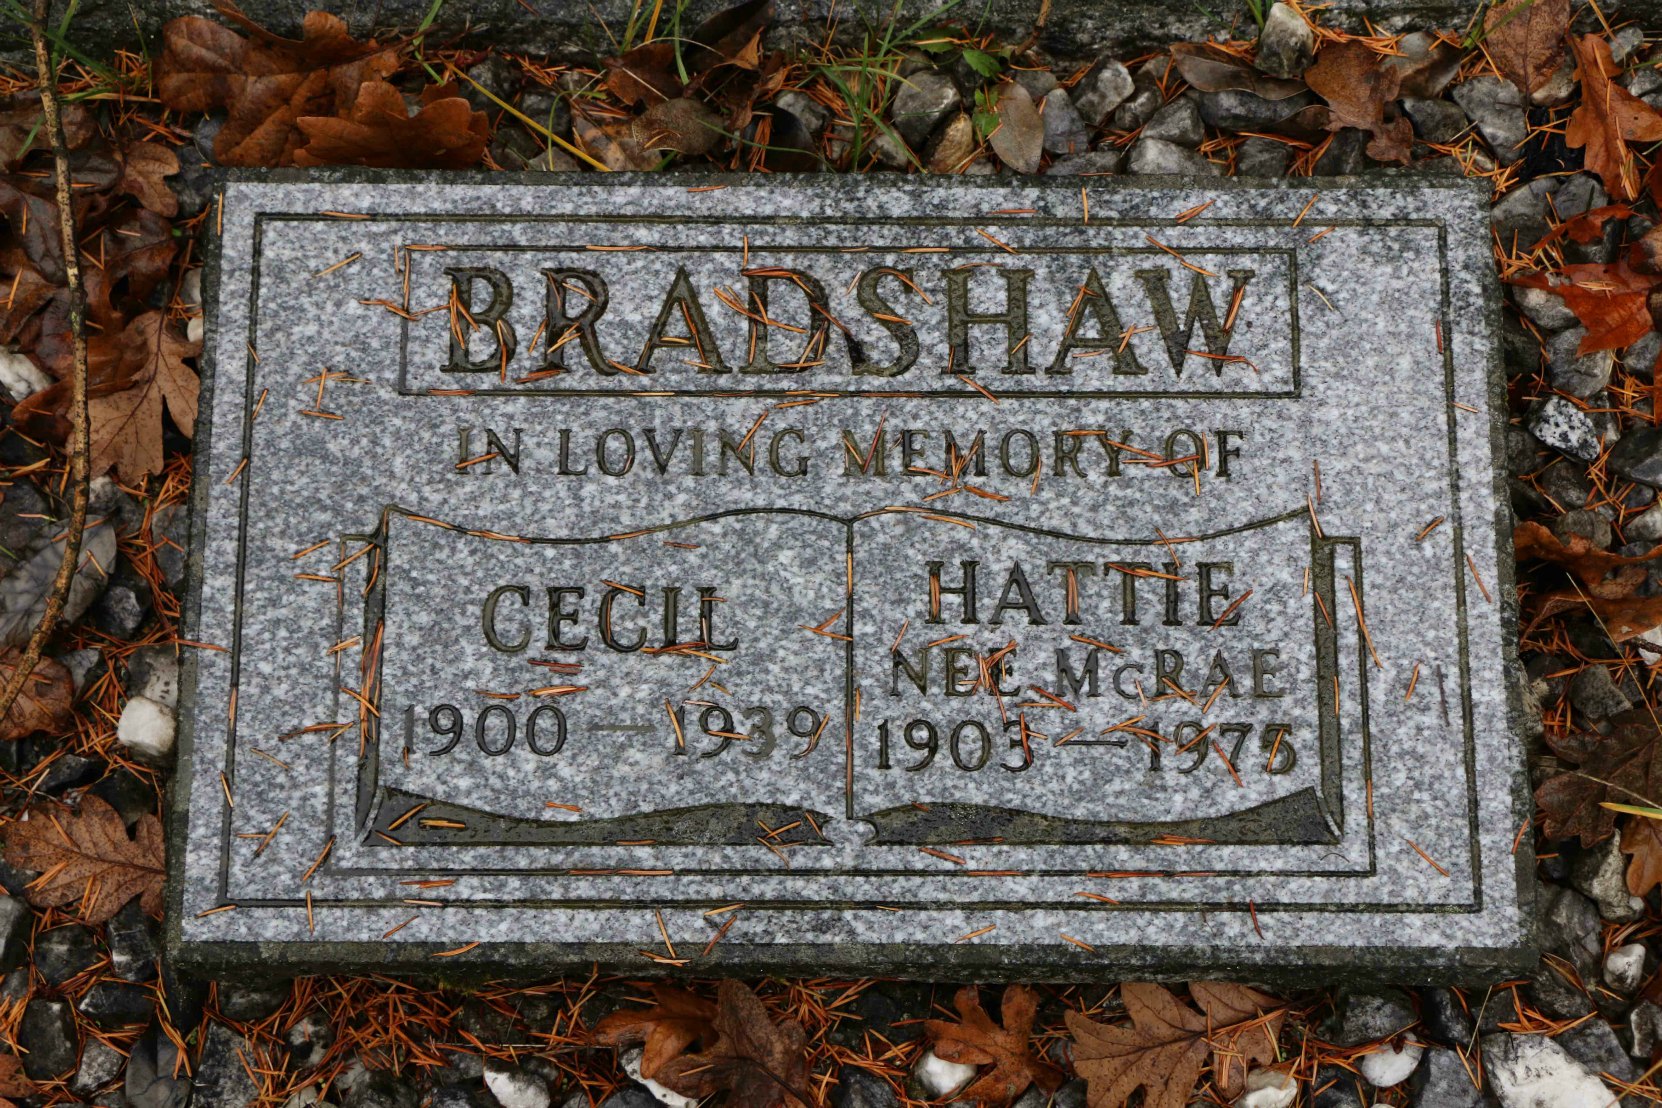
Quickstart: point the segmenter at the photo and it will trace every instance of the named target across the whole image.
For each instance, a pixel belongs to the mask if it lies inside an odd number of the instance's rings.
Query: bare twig
[[[87,345],[85,325],[85,294],[80,275],[72,203],[70,164],[57,97],[57,77],[47,45],[46,29],[50,0],[35,0],[31,31],[45,127],[55,161],[55,193],[69,299],[69,321],[73,342],[70,418],[72,430],[70,448],[71,514],[61,562],[40,619],[0,694],[0,720],[6,718],[28,680],[67,602],[79,560],[89,501],[89,456],[87,394]]]
[[[1038,42],[1051,12],[1052,0],[1041,0],[1040,7],[1033,26],[1029,33],[1012,53],[1012,57],[1021,57],[1027,54]]]

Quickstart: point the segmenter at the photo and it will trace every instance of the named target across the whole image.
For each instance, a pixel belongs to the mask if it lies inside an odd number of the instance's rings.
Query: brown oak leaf
[[[1643,897],[1653,888],[1662,884],[1662,820],[1639,816],[1630,816],[1623,829],[1620,842],[1620,849],[1631,856],[1626,876],[1627,884],[1632,895]]]
[[[1031,1034],[1039,998],[1037,992],[1025,985],[1010,985],[1003,994],[1001,1010],[1002,1026],[995,1024],[980,1004],[978,988],[968,985],[957,992],[954,1002],[961,1021],[928,1020],[923,1025],[937,1056],[945,1060],[968,1065],[993,1065],[993,1070],[982,1074],[958,1096],[983,1105],[1007,1105],[1032,1084],[1049,1094],[1059,1087],[1064,1078],[1062,1071],[1035,1055],[1031,1048]]]
[[[1542,813],[1542,829],[1551,840],[1578,838],[1584,846],[1591,846],[1609,837],[1615,829],[1618,814],[1600,806],[1606,801],[1657,807],[1662,796],[1662,744],[1656,723],[1645,710],[1632,710],[1612,717],[1609,735],[1578,731],[1555,738],[1549,730],[1546,743],[1567,767],[1547,778],[1535,791],[1535,800]]]
[[[5,829],[4,859],[9,865],[43,875],[26,888],[27,899],[38,907],[65,907],[78,904],[80,917],[92,923],[104,922],[136,895],[143,911],[156,916],[162,909],[164,841],[160,819],[148,813],[140,817],[130,839],[121,815],[105,801],[89,795],[82,798],[79,810],[71,813],[61,809],[34,808],[28,819],[10,822]]]
[[[1211,1056],[1215,1091],[1227,1100],[1241,1091],[1248,1064],[1278,1062],[1276,1043],[1285,1013],[1277,999],[1241,985],[1197,982],[1190,985],[1190,994],[1203,1011],[1195,1011],[1158,984],[1126,983],[1120,993],[1133,1025],[1129,1027],[1103,1025],[1070,1010],[1066,1022],[1076,1041],[1076,1070],[1087,1080],[1089,1108],[1119,1108],[1139,1087],[1144,1090],[1143,1108],[1185,1108]]]
[[[74,682],[68,669],[55,659],[43,658],[38,660],[15,701],[0,723],[0,741],[17,740],[40,731],[57,731],[66,726],[71,716],[74,697]],[[0,655],[0,684],[10,680],[21,658],[22,651],[12,647]]]
[[[274,166],[290,164],[305,138],[298,125],[300,117],[349,115],[361,85],[391,75],[398,67],[395,51],[371,41],[361,43],[351,38],[344,20],[317,10],[304,16],[301,40],[283,39],[261,29],[235,8],[221,5],[219,11],[251,34],[252,41],[204,17],[186,16],[171,21],[163,28],[163,53],[158,68],[157,91],[165,106],[186,112],[227,108],[226,123],[214,140],[214,155],[219,164],[239,166]]]
[[[421,108],[412,117],[399,90],[383,80],[370,80],[359,88],[349,111],[339,116],[302,116],[296,121],[308,142],[293,155],[296,165],[355,164],[386,168],[470,168],[479,162],[489,138],[489,118],[457,93],[454,84],[432,85],[423,91]]]
[[[1505,0],[1491,5],[1485,17],[1484,48],[1502,75],[1528,96],[1540,89],[1553,75],[1563,61],[1563,40],[1569,26],[1571,11],[1569,0]]]
[[[1413,126],[1401,115],[1386,119],[1386,107],[1398,96],[1402,72],[1359,40],[1345,40],[1324,46],[1305,76],[1310,88],[1327,101],[1332,114],[1326,127],[1333,132],[1348,127],[1367,131],[1371,136],[1366,152],[1378,161],[1409,162]]]
[[[684,1096],[702,1098],[726,1089],[731,1104],[755,1108],[807,1108],[811,1101],[806,1091],[808,1068],[805,1031],[794,1019],[773,1020],[757,996],[741,982],[724,980],[718,988],[718,1011],[713,1023],[717,1037],[713,1045],[703,1052],[683,1054],[668,1061],[658,1071],[657,1081]]]
[[[1600,176],[1613,199],[1634,200],[1638,192],[1637,170],[1626,144],[1630,141],[1649,142],[1662,139],[1662,114],[1610,79],[1621,70],[1613,60],[1608,42],[1596,35],[1586,35],[1569,39],[1582,94],[1565,130],[1565,143],[1572,148],[1585,147],[1585,167]]]
[[[594,1031],[595,1040],[602,1045],[620,1047],[636,1043],[644,1044],[640,1070],[643,1077],[653,1078],[665,1063],[686,1051],[689,1046],[713,1036],[717,1004],[691,993],[665,984],[655,984],[652,988],[655,1003],[649,1008],[617,1011],[602,1019]]]
[[[1582,354],[1605,349],[1619,349],[1632,344],[1654,327],[1654,315],[1649,305],[1658,282],[1656,278],[1632,268],[1625,257],[1612,264],[1585,263],[1563,266],[1559,274],[1569,282],[1554,287],[1588,332],[1577,347]]]
[[[90,397],[92,471],[97,475],[113,468],[123,481],[138,483],[162,468],[163,403],[178,429],[188,437],[194,433],[200,379],[184,360],[199,353],[199,345],[180,336],[166,322],[161,311],[151,311],[134,318],[119,335],[96,335],[89,343],[89,371],[109,391]]]

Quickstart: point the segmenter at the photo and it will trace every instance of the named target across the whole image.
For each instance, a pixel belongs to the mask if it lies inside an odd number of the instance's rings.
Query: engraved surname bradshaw
[[[842,254],[758,246],[739,255],[721,248],[664,256],[644,246],[613,255],[556,248],[496,251],[483,247],[452,247],[438,255],[411,250],[406,387],[439,391],[463,389],[533,394],[581,391],[696,391],[701,395],[799,389],[860,393],[911,392],[962,395],[977,380],[996,391],[1284,396],[1297,391],[1296,293],[1286,253],[1187,250],[1181,258],[1155,249],[1045,248],[1018,259],[977,248],[941,248],[932,254],[880,246]]]

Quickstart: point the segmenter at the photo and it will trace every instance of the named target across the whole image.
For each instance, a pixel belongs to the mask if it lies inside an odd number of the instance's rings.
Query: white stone
[[[1254,1069],[1246,1077],[1245,1090],[1236,1103],[1236,1108],[1287,1108],[1297,1096],[1298,1084],[1290,1073],[1273,1069]]]
[[[1388,1088],[1396,1085],[1407,1079],[1417,1067],[1425,1049],[1417,1043],[1405,1042],[1395,1045],[1387,1044],[1356,1059],[1357,1068],[1364,1078],[1377,1088]]]
[[[1497,1035],[1486,1036],[1483,1041],[1485,1066],[1489,1087],[1498,1097],[1505,1108],[1606,1108],[1614,1102],[1614,1094],[1606,1085],[1556,1043],[1540,1035]]]
[[[157,760],[166,758],[173,751],[176,733],[176,719],[174,711],[166,706],[146,697],[131,697],[123,709],[118,725],[117,734],[118,741],[141,755]]]
[[[187,271],[180,285],[179,298],[182,305],[189,309],[201,309],[201,286],[202,270],[200,266]]]
[[[548,1108],[553,1099],[545,1082],[531,1075],[512,1067],[504,1067],[487,1061],[484,1068],[484,1082],[487,1088],[503,1108]]]
[[[52,379],[24,354],[8,349],[0,349],[0,385],[16,400],[21,400],[47,387],[52,383]]]
[[[1646,949],[1642,943],[1631,943],[1611,951],[1604,960],[1603,974],[1607,983],[1620,993],[1631,993],[1638,985],[1643,973]]]
[[[186,324],[186,336],[188,341],[192,343],[199,343],[203,340],[204,332],[204,324],[202,315],[198,315],[189,319]]]
[[[620,1064],[628,1076],[643,1086],[661,1103],[673,1108],[697,1108],[698,1101],[675,1092],[653,1080],[643,1077],[641,1071],[642,1050],[636,1047],[620,1056]]]
[[[931,1051],[922,1056],[913,1071],[914,1077],[931,1098],[945,1097],[958,1091],[968,1084],[977,1074],[977,1067],[948,1061],[940,1058]]]

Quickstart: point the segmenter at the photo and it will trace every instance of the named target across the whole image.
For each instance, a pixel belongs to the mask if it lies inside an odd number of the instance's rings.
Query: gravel
[[[1281,78],[1299,78],[1313,61],[1315,46],[1315,34],[1309,24],[1288,3],[1276,2],[1265,17],[1259,38],[1255,67],[1264,73]]]
[[[948,76],[937,72],[924,70],[903,79],[894,98],[891,115],[895,129],[906,143],[914,149],[919,149],[937,126],[960,107],[962,101],[957,87]]]
[[[1133,78],[1124,65],[1117,60],[1109,58],[1099,62],[1073,89],[1073,99],[1079,115],[1085,123],[1094,128],[1102,126],[1113,112],[1134,92]]]
[[[1189,97],[1180,97],[1167,104],[1154,114],[1143,127],[1141,134],[1142,140],[1162,140],[1181,146],[1192,148],[1198,147],[1204,139],[1204,127],[1197,104]]]
[[[1502,165],[1515,164],[1522,156],[1522,147],[1527,135],[1527,120],[1521,92],[1507,80],[1492,76],[1479,76],[1462,82],[1455,87],[1452,94],[1455,101],[1475,124]]]
[[[1139,139],[1132,147],[1126,169],[1131,174],[1197,175],[1216,176],[1221,172],[1219,167],[1194,150],[1156,138]]]

